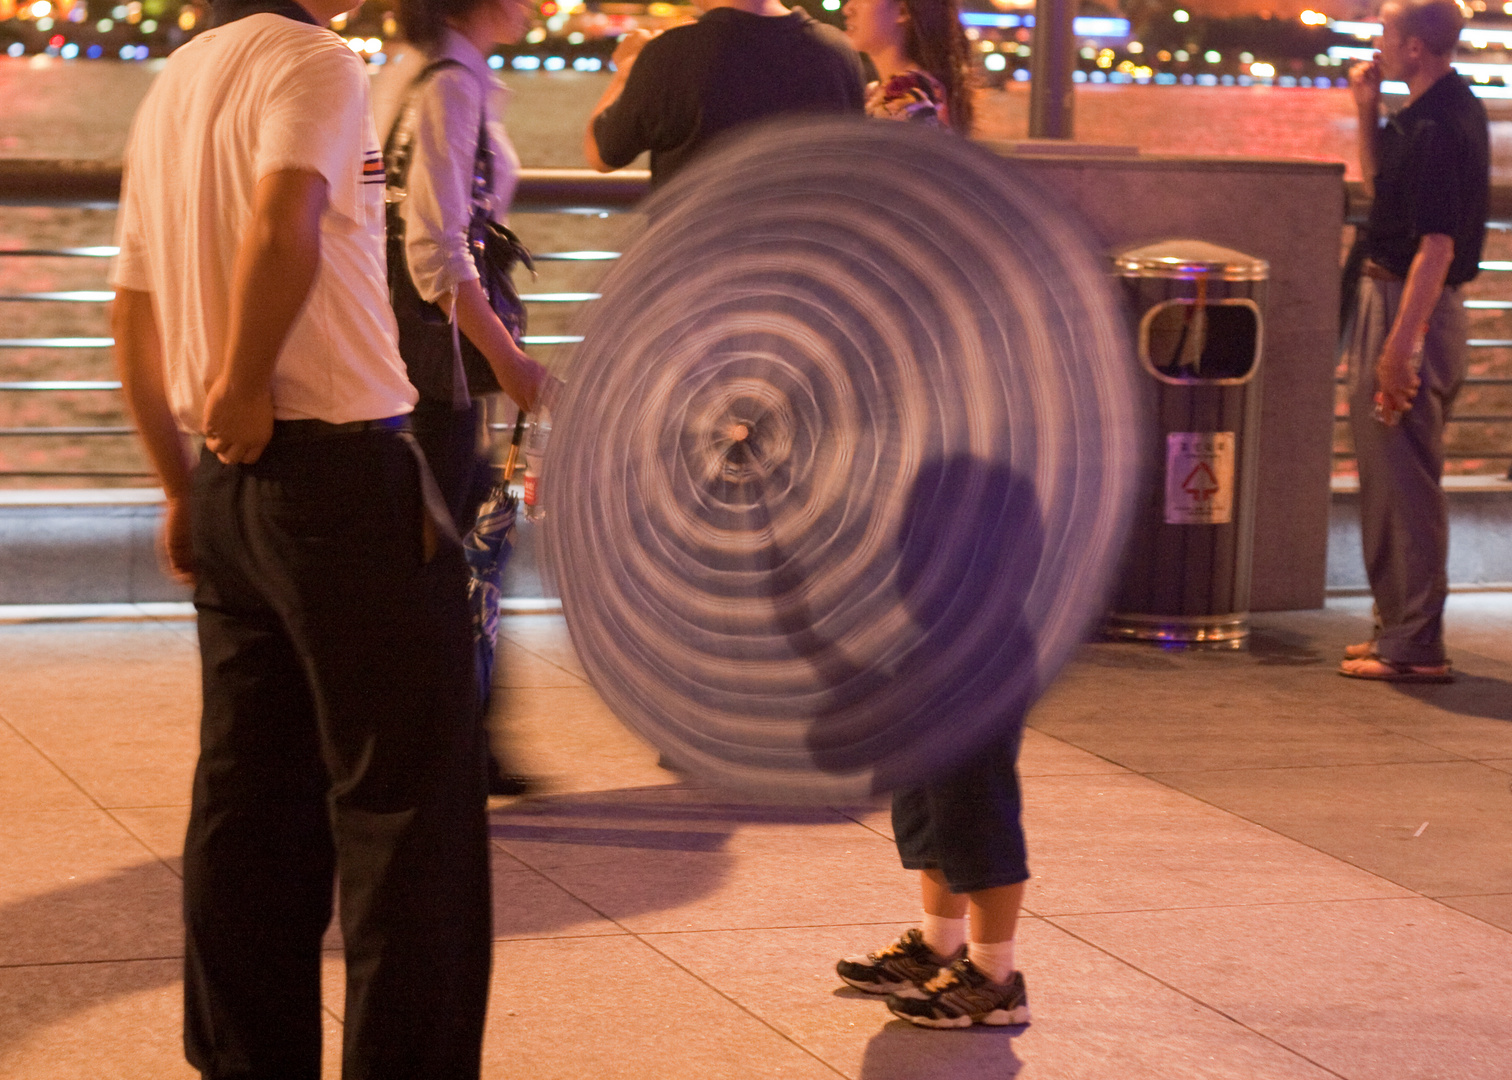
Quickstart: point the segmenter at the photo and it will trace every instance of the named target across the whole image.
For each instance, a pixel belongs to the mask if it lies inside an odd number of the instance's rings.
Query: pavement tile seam
[[[1135,972],[1245,1031],[1331,1076],[1337,1077],[1341,1080],[1351,1080],[1348,1076],[1328,1067],[1275,1037],[1247,1023],[1225,1010],[1133,963],[1102,945],[1057,922],[1054,917],[1044,917],[1042,921]]]
[[[879,926],[884,927],[906,927],[912,924],[902,923],[895,919],[888,920],[848,921],[837,923],[817,923],[777,924],[768,926],[746,927],[748,926],[665,930],[650,930],[634,931],[632,937],[669,937],[735,933],[742,934],[757,932],[795,930],[838,929]],[[1026,909],[1021,909],[1020,923],[1037,920],[1043,921],[1041,916],[1032,914]]]
[[[1395,887],[1404,889],[1423,899],[1436,900],[1437,897],[1396,880],[1381,872],[1359,863],[1349,861],[1315,844],[1281,831],[1272,826],[1174,786],[1161,779],[1161,774],[1140,774],[1189,798],[1209,806],[1239,820],[1245,821],[1277,836],[1307,848],[1335,862],[1366,874]],[[1297,768],[1339,769],[1346,768],[1380,768],[1378,764],[1352,766],[1325,766]],[[1226,772],[1261,771],[1290,771],[1286,770],[1265,769],[1261,770],[1218,770]],[[1382,899],[1407,899],[1403,898],[1383,897]],[[1480,764],[1466,760],[1465,764]],[[1443,761],[1425,764],[1445,764]]]
[[[95,967],[183,960],[183,953],[153,956],[136,956],[113,958],[70,960],[52,962],[0,963],[0,970],[13,971]]]
[[[895,843],[894,838],[871,825],[863,818],[839,808],[831,808],[844,817],[889,843]]]
[[[1085,916],[1103,916],[1141,914],[1165,912],[1183,912],[1260,909],[1326,905],[1344,905],[1360,903],[1362,899],[1403,902],[1446,899],[1430,896],[1408,889],[1411,895],[1401,896],[1316,898],[1275,901],[1260,901],[1253,903],[1179,904],[1156,907],[1118,909],[1054,910],[1039,909],[1036,917],[1047,920]],[[1477,895],[1505,895],[1501,894],[1472,894]],[[1353,869],[1361,869],[1345,863]]]
[[[1162,783],[1160,776],[1178,774],[1255,773],[1313,770],[1376,769],[1387,767],[1466,763],[1473,764],[1485,764],[1477,759],[1437,747],[1431,747],[1446,755],[1440,758],[1426,758],[1403,761],[1397,760],[1314,764],[1304,763],[1281,765],[1265,765],[1206,768],[1185,768],[1178,770],[1164,768],[1152,771],[1129,770],[1139,775]]]
[[[506,632],[501,635],[513,645],[551,667],[561,672],[572,681],[565,686],[572,688],[590,686],[580,676],[552,660],[547,656],[527,645],[519,639],[511,636]],[[509,689],[522,689],[512,687]]]
[[[642,935],[634,934],[636,940],[712,993],[726,1001],[757,1023],[836,1076],[851,1080],[847,1075],[818,1054],[745,1004],[713,984],[656,946]]]
[[[156,852],[146,837],[142,836],[126,821],[112,811],[116,809],[129,809],[127,808],[105,808],[104,813],[147,851],[158,862],[181,881],[183,877],[181,858],[165,858]],[[141,807],[132,809],[148,809],[152,807]]]
[[[38,745],[12,722],[5,714],[3,705],[0,705],[0,723],[17,739],[36,754],[78,791],[86,799],[97,808],[104,809],[95,797]]]

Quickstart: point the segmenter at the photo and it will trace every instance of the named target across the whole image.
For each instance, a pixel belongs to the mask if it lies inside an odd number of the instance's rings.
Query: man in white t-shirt
[[[321,947],[338,879],[347,968],[343,1077],[477,1077],[489,974],[491,927],[482,743],[473,708],[472,646],[461,551],[427,515],[423,467],[404,425],[416,398],[398,354],[384,276],[384,164],[369,112],[365,66],[323,22],[342,12],[351,0],[216,0],[214,26],[173,54],[139,110],[126,159],[112,317],[124,390],[166,494],[165,540],[171,569],[195,584],[204,686],[200,754],[184,856],[187,1058],[207,1077],[316,1079],[321,1075]],[[206,448],[191,468],[185,438],[199,434]]]

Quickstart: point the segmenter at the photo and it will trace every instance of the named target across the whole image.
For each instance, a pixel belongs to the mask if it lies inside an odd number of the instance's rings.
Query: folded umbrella
[[[498,472],[498,478],[480,506],[474,524],[463,538],[464,555],[469,568],[468,599],[472,616],[479,698],[480,704],[488,698],[497,646],[500,612],[502,571],[513,546],[518,500],[509,490],[525,425],[525,412],[520,410],[506,462]]]

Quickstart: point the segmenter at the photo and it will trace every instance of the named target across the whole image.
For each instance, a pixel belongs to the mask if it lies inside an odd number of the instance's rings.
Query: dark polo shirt
[[[1416,101],[1382,124],[1378,141],[1378,172],[1375,178],[1375,196],[1365,235],[1365,254],[1404,279],[1423,235],[1444,233],[1454,239],[1454,258],[1447,276],[1448,286],[1457,286],[1477,276],[1489,207],[1489,156],[1487,114],[1462,77],[1450,72],[1437,81]]]
[[[840,32],[797,9],[785,16],[762,16],[724,7],[708,11],[696,23],[671,29],[648,42],[635,61],[620,98],[594,122],[594,136],[602,161],[615,169],[629,164],[643,151],[650,150],[653,184],[663,183],[714,138],[738,126],[781,114],[798,112],[861,113],[865,100],[860,57]]]

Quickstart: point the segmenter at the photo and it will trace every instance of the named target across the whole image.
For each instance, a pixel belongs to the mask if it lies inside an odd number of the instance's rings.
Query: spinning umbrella
[[[542,479],[545,547],[574,643],[593,682],[614,712],[680,766],[723,785],[784,798],[844,800],[931,778],[1017,727],[1102,608],[1135,493],[1141,420],[1126,327],[1107,284],[1107,266],[1072,220],[1010,164],[949,134],[898,123],[822,120],[759,129],[688,168],[649,204],[650,229],[608,276],[586,324]]]

